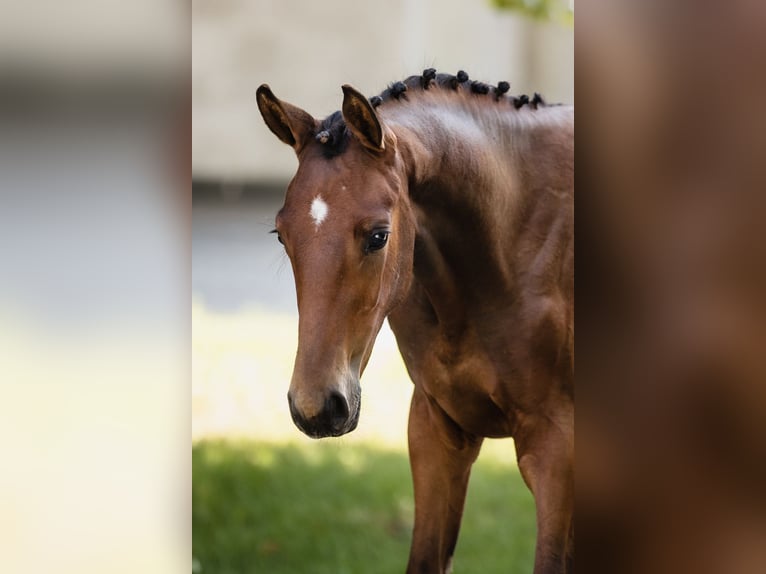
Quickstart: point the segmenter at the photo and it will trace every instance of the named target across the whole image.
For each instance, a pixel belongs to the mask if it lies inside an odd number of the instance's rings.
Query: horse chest
[[[519,416],[535,412],[544,402],[557,372],[570,370],[561,360],[566,330],[562,317],[562,301],[555,297],[536,297],[533,301],[492,314],[492,321],[478,318],[459,331],[450,333],[437,321],[431,321],[422,300],[415,297],[405,311],[389,317],[398,341],[400,350],[413,382],[422,389],[457,423],[468,432],[487,437],[512,436]],[[507,329],[497,329],[498,324],[515,326]]]
[[[457,423],[465,430],[477,435],[489,437],[503,437],[510,436],[515,423],[515,413],[512,409],[502,408],[494,398],[500,382],[498,378],[496,366],[483,350],[471,342],[452,343],[433,333],[433,337],[414,344],[400,341],[400,350],[415,385],[421,388]]]

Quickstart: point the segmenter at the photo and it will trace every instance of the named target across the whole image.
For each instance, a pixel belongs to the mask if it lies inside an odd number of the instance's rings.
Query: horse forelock
[[[323,153],[328,159],[336,156],[344,152],[348,144],[350,138],[350,134],[340,111],[337,111],[332,114],[323,120],[315,137],[318,142],[322,144]]]

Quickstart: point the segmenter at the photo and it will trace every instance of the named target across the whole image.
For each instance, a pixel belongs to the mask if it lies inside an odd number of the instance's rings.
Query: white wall
[[[300,106],[319,118],[340,108],[342,83],[350,83],[368,95],[379,93],[388,83],[422,71],[426,66],[453,73],[464,68],[473,78],[492,83],[502,80],[511,81],[512,93],[541,92],[549,101],[573,101],[573,33],[571,29],[533,23],[511,13],[495,11],[486,0],[358,0],[351,2],[340,0],[195,0],[192,5],[193,109],[193,177],[224,181],[285,181],[294,172],[296,161],[291,151],[275,139],[262,122],[255,103],[254,93],[259,84],[268,82],[277,96]]]

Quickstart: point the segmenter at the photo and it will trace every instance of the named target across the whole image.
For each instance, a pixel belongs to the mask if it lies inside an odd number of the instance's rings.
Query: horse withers
[[[383,321],[387,316],[414,386],[409,418],[408,439],[415,498],[415,522],[407,572],[450,572],[470,471],[485,437],[514,437],[521,474],[535,497],[537,519],[535,574],[569,572],[573,563],[573,372],[574,368],[573,107],[546,104],[540,96],[511,96],[506,81],[494,86],[470,80],[464,71],[454,76],[427,69],[369,99],[345,84],[342,110],[322,120],[276,97],[266,84],[257,90],[257,103],[268,128],[297,153],[299,165],[276,219],[276,232],[290,259],[295,279],[299,316],[299,343],[287,400],[295,425],[310,437],[339,436],[356,428],[360,407],[360,379]]]

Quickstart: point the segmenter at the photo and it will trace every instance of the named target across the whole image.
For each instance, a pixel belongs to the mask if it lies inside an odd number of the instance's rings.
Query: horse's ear
[[[375,111],[366,97],[349,85],[342,85],[344,99],[342,109],[342,113],[347,126],[360,143],[369,149],[380,152],[384,150],[383,129]]]
[[[257,88],[256,97],[258,108],[265,122],[269,128],[280,140],[294,148],[297,153],[312,135],[315,128],[316,122],[312,116],[303,110],[286,102],[278,100],[266,83]]]

